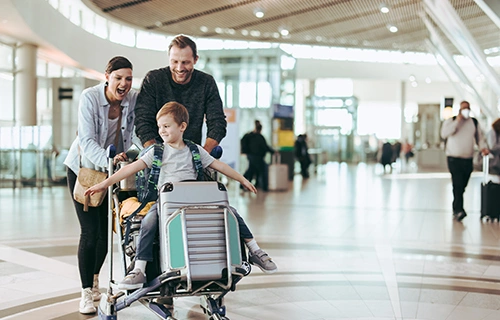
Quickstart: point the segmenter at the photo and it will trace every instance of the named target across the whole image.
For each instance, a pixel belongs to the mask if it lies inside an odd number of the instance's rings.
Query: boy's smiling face
[[[188,125],[184,121],[180,124],[176,123],[174,119],[169,113],[160,117],[157,122],[159,130],[159,134],[165,143],[172,144],[176,144],[183,141],[183,133]]]

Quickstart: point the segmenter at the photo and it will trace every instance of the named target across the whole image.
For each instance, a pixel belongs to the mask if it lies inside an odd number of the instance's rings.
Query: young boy
[[[188,126],[189,116],[187,109],[181,104],[176,102],[167,102],[159,111],[156,117],[160,135],[164,141],[165,145],[158,185],[162,185],[166,182],[176,182],[186,180],[196,180],[196,171],[193,164],[191,152],[183,139],[183,133]],[[153,261],[153,243],[158,225],[157,205],[155,203],[141,223],[135,264],[135,268],[119,283],[118,288],[122,290],[129,290],[141,288],[146,281],[145,273],[147,261]],[[249,262],[258,266],[264,273],[273,273],[277,271],[277,267],[271,259],[257,244],[250,231],[241,217],[235,209],[231,207],[239,222],[240,234],[249,250]],[[152,149],[138,160],[122,168],[104,181],[88,189],[85,195],[104,191],[110,186],[152,165],[155,151]],[[255,186],[228,165],[215,159],[205,150],[200,145],[198,147],[203,168],[209,167],[239,182],[247,189],[253,193],[257,192]]]

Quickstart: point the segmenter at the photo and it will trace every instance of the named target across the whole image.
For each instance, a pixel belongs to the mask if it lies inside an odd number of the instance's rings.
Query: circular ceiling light
[[[260,18],[264,17],[265,14],[264,13],[263,9],[259,8],[255,8],[254,10],[254,14],[257,18],[261,19]]]
[[[389,12],[389,8],[387,4],[383,3],[382,2],[379,6],[380,11],[383,13],[387,13]]]
[[[285,27],[281,27],[280,26],[279,31],[282,36],[288,36],[289,34],[289,30]]]
[[[396,26],[389,24],[388,23],[387,27],[390,32],[394,33],[398,32],[398,28]]]

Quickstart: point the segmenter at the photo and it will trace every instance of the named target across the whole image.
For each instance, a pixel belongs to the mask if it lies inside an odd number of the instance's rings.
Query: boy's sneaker
[[[92,314],[96,312],[96,307],[95,309],[92,293],[92,289],[90,288],[84,288],[86,289],[82,289],[82,297],[80,301],[79,308],[79,312],[82,314]]]
[[[249,252],[249,259],[248,259],[250,263],[257,266],[265,273],[271,274],[277,271],[277,267],[276,265],[269,256],[268,254],[261,249],[260,249],[253,253]]]
[[[146,282],[146,275],[139,269],[135,269],[129,273],[118,285],[118,289],[123,290],[130,290],[142,288],[143,286]]]

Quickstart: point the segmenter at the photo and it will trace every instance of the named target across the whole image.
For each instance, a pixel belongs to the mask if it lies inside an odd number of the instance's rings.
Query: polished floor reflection
[[[225,299],[229,319],[234,320],[281,320],[378,319],[500,320],[500,227],[498,223],[480,223],[480,173],[473,174],[465,195],[465,205],[468,215],[461,223],[452,220],[451,203],[452,199],[451,180],[448,173],[396,173],[383,175],[377,165],[328,163],[304,182],[298,174],[287,192],[273,192],[256,194],[241,193],[235,184],[230,184],[230,201],[246,220],[260,244],[273,258],[280,270],[272,275],[266,275],[256,268]],[[42,189],[0,189],[1,204],[0,243],[0,319],[89,319],[78,313],[79,283],[75,256],[79,229],[67,189],[62,186]],[[206,319],[198,305],[198,297],[175,299],[175,318],[191,320]],[[118,314],[118,319],[157,319],[152,313],[138,303]],[[105,284],[108,277],[107,264],[101,273],[101,283]]]

